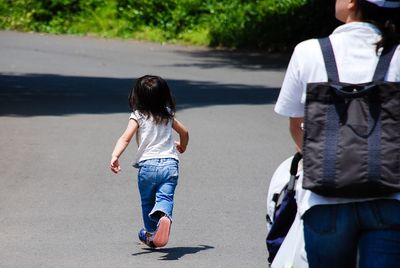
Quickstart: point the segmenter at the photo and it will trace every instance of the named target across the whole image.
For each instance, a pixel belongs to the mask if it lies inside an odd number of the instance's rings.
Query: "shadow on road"
[[[67,115],[72,114],[100,114],[129,112],[127,97],[135,79],[120,78],[64,76],[48,74],[24,74],[20,75],[0,74],[0,116],[8,115],[15,116]],[[167,80],[176,99],[179,109],[217,105],[248,104],[267,104],[275,102],[280,91],[276,88],[269,88],[258,86],[249,86],[233,84],[220,84],[209,82],[182,80]]]
[[[178,260],[184,256],[190,254],[195,254],[201,251],[212,249],[214,248],[214,247],[206,245],[198,245],[200,246],[192,247],[183,247],[165,248],[157,249],[145,248],[143,252],[135,253],[131,255],[133,256],[137,256],[145,254],[149,254],[155,252],[161,253],[165,253],[165,255],[160,257],[160,260]]]
[[[216,50],[210,50],[180,51],[179,53],[189,56],[196,59],[196,61],[189,64],[172,64],[168,66],[181,67],[197,67],[207,69],[226,67],[229,68],[238,68],[244,70],[280,70],[284,71],[287,67],[291,54],[277,54],[253,51],[238,51],[220,50],[214,49]]]

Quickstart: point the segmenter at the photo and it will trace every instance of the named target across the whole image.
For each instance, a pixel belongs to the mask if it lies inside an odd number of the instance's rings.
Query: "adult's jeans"
[[[304,225],[304,236],[308,262],[310,268],[353,268],[357,267],[357,258],[359,268],[367,268],[400,267],[400,201],[387,199],[379,199],[370,201],[328,205],[319,205],[311,208],[303,215]]]
[[[172,214],[174,202],[174,193],[178,181],[179,171],[178,160],[171,158],[159,158],[157,159],[152,159],[141,161],[138,165],[138,186],[141,198],[142,214],[145,229],[149,232],[154,232],[157,228],[158,221],[160,217],[160,211],[166,215],[172,220]]]

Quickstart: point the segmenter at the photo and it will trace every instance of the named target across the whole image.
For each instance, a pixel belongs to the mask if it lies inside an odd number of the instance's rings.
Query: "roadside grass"
[[[67,34],[88,35],[109,38],[116,38],[136,39],[162,43],[186,44],[203,46],[259,49],[272,51],[279,50],[289,50],[300,41],[312,37],[327,35],[335,27],[333,12],[334,2],[321,7],[320,0],[11,0],[0,0],[0,29],[24,31],[44,32],[58,34]],[[315,21],[322,22],[315,25]]]

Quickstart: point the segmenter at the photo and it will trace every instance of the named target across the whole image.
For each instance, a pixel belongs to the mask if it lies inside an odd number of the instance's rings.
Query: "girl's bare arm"
[[[174,117],[173,125],[172,123],[172,128],[179,134],[180,140],[176,142],[176,147],[179,153],[184,153],[188,144],[189,138],[189,134],[187,128],[180,122],[176,119]]]
[[[128,124],[128,125],[125,131],[122,135],[118,140],[112,153],[112,157],[110,163],[111,171],[115,173],[118,173],[121,169],[119,162],[119,158],[129,144],[132,138],[135,134],[138,128],[138,124],[135,120],[131,119]]]

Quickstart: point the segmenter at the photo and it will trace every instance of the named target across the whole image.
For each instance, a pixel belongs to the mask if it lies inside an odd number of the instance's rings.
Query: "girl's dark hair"
[[[371,23],[378,27],[382,34],[382,39],[375,44],[377,45],[376,49],[377,53],[380,48],[384,48],[391,47],[400,43],[400,8],[383,8],[364,0],[358,0],[358,12],[360,12],[362,20],[363,21]]]
[[[157,124],[162,123],[166,123],[173,118],[176,110],[175,103],[170,91],[168,85],[165,80],[158,76],[149,75],[145,75],[145,76],[138,78],[134,87],[131,91],[128,98],[131,111],[137,111],[149,118],[151,115]]]

